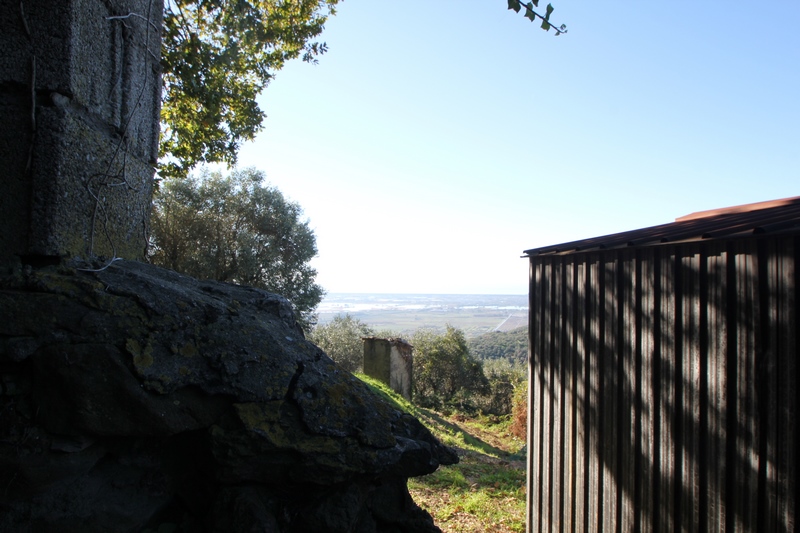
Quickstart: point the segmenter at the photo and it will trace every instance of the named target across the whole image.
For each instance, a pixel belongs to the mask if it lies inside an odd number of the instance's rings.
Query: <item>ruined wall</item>
[[[411,401],[413,386],[413,367],[412,346],[401,339],[366,337],[364,341],[364,355],[363,368],[365,374],[386,384],[393,390],[407,399]]]
[[[116,256],[134,259],[143,257],[150,207],[153,174],[158,152],[158,120],[161,84],[159,75],[161,0],[0,0],[0,111],[5,122],[0,130],[0,167],[5,171],[0,182],[0,208],[4,222],[0,236],[0,261],[7,261],[16,256]]]

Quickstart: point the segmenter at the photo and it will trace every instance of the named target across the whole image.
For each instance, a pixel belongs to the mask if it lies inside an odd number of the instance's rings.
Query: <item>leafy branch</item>
[[[255,100],[287,61],[298,58],[311,63],[327,51],[327,45],[313,41],[321,33],[328,18],[335,14],[335,6],[341,0],[164,0],[163,32],[161,132],[159,173],[161,177],[184,177],[199,163],[225,163],[234,166],[241,143],[254,139],[266,116]]]
[[[519,13],[524,6],[525,10],[525,17],[529,19],[531,22],[535,22],[537,17],[542,20],[541,28],[548,32],[551,27],[555,27],[555,35],[558,36],[567,32],[565,23],[558,27],[556,27],[550,23],[550,17],[554,9],[552,5],[548,3],[544,16],[532,9],[539,6],[539,0],[532,0],[525,4],[518,0],[508,0],[508,9]]]

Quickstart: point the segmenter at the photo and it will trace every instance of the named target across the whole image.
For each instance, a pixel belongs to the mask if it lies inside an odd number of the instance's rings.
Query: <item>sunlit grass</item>
[[[444,533],[500,532],[525,532],[525,473],[520,449],[524,443],[510,434],[510,419],[506,417],[483,417],[469,418],[458,414],[448,416],[414,405],[392,391],[386,385],[359,373],[359,378],[366,382],[373,390],[400,409],[418,418],[445,445],[459,449],[460,464],[441,467],[432,474],[410,479],[407,486],[416,503],[427,510]]]
[[[409,491],[416,502],[431,513],[436,523],[445,533],[485,531],[502,532],[521,532],[525,530],[525,477],[523,468],[509,464],[486,464],[471,456],[467,456],[457,465],[442,467],[432,474],[409,480]]]

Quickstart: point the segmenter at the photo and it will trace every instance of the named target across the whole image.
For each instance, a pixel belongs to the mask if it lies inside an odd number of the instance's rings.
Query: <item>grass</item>
[[[446,533],[457,532],[461,533],[482,531],[501,532],[523,532],[525,528],[525,475],[523,467],[507,462],[484,462],[478,457],[466,455],[458,465],[442,467],[432,474],[409,480],[409,491],[416,502],[431,513],[437,525]]]
[[[525,479],[524,456],[519,453],[523,442],[510,434],[510,418],[488,417],[469,418],[458,414],[449,416],[416,406],[396,394],[385,385],[364,375],[357,375],[374,390],[398,408],[415,416],[424,424],[445,444],[456,449],[460,458],[459,464],[441,467],[434,473],[408,480],[409,490],[416,503],[428,511],[444,533],[491,532],[525,532]]]

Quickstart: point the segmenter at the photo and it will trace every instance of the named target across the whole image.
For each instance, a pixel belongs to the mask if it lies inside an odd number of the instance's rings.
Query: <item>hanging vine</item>
[[[80,270],[91,271],[98,271],[103,270],[119,259],[116,246],[109,230],[109,216],[106,207],[106,197],[103,190],[115,187],[124,187],[133,192],[141,192],[142,185],[131,184],[127,174],[129,146],[128,133],[132,121],[141,108],[141,103],[149,83],[150,69],[145,65],[143,82],[135,100],[135,104],[126,118],[120,129],[120,138],[104,172],[90,177],[86,185],[87,191],[94,201],[91,224],[89,250],[89,259],[95,259],[95,247],[96,231],[99,224],[112,251],[112,256],[105,264],[97,268],[85,268]],[[150,49],[151,31],[158,31],[158,27],[152,20],[152,11],[153,1],[149,0],[146,16],[132,12],[125,15],[108,16],[105,20],[114,21],[127,26],[125,21],[131,19],[146,21],[145,50],[156,62],[160,58]],[[145,243],[147,236],[147,227],[143,228]],[[115,173],[114,167],[119,168]]]

